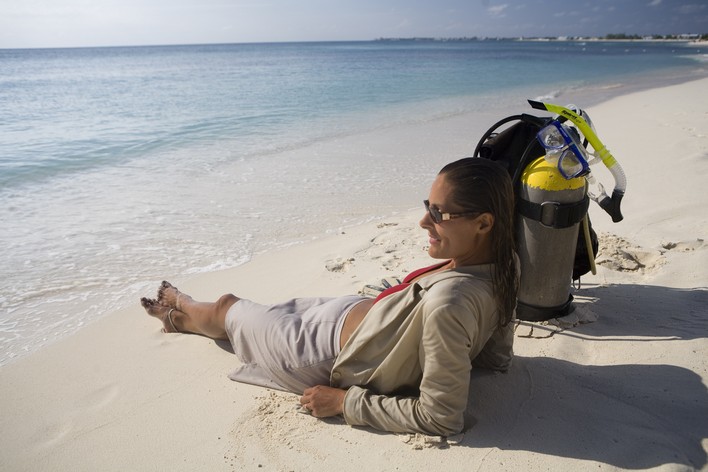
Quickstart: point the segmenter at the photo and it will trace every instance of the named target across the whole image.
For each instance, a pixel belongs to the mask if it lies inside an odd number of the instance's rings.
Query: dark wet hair
[[[492,276],[495,297],[500,316],[500,326],[506,326],[511,320],[515,309],[518,289],[518,274],[515,255],[514,220],[514,197],[511,179],[507,170],[496,162],[482,158],[465,158],[446,165],[440,172],[452,188],[452,201],[464,211],[478,211],[491,213],[494,217],[494,224],[491,231],[492,248],[496,267]]]

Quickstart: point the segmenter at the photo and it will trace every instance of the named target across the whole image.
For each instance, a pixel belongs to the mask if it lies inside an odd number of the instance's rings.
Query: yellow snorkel
[[[572,122],[582,134],[595,151],[594,155],[599,158],[613,175],[615,183],[611,198],[607,196],[602,185],[597,182],[598,191],[597,195],[590,194],[591,198],[597,202],[612,218],[613,222],[620,222],[623,218],[620,207],[626,188],[626,177],[622,168],[606,147],[600,140],[589,122],[582,116],[582,110],[578,113],[566,107],[532,100],[527,100],[533,109],[546,110]],[[594,181],[593,177],[588,175],[588,181]]]

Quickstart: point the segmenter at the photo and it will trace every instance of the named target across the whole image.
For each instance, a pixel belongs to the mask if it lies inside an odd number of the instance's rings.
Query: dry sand
[[[594,203],[590,214],[601,241],[598,274],[585,276],[576,292],[577,312],[568,319],[545,323],[518,323],[514,365],[506,375],[474,370],[468,412],[471,429],[453,438],[387,434],[347,426],[341,418],[322,420],[297,412],[297,396],[232,382],[226,376],[238,362],[226,346],[202,337],[161,333],[159,323],[144,314],[137,302],[132,308],[104,317],[73,336],[0,369],[0,470],[122,470],[269,470],[280,471],[329,470],[606,470],[629,469],[685,470],[706,469],[708,444],[708,244],[708,193],[704,188],[708,172],[708,78],[683,84],[623,96],[589,109],[599,134],[625,168],[629,183],[624,205],[625,220],[615,225]],[[386,276],[398,276],[430,262],[424,250],[425,233],[417,227],[420,210],[324,239],[261,256],[236,269],[173,282],[198,299],[212,299],[227,291],[262,302],[274,302],[295,296],[349,294]]]

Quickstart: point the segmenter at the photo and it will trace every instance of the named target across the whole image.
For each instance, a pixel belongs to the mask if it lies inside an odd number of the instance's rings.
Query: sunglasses
[[[464,216],[478,215],[483,212],[475,211],[455,213],[444,213],[440,211],[437,207],[431,206],[429,200],[424,200],[424,205],[426,210],[430,216],[434,223],[439,224],[445,221]]]

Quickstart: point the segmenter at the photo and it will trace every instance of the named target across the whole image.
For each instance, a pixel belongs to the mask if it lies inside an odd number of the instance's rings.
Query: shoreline
[[[553,82],[552,73],[535,79],[541,83],[513,87],[503,96],[491,88],[487,94],[458,96],[385,106],[380,114],[369,109],[348,114],[335,126],[315,120],[314,133],[299,140],[290,138],[301,135],[297,126],[287,133],[282,146],[265,146],[260,153],[240,155],[237,137],[178,147],[174,153],[149,154],[129,165],[83,172],[36,187],[31,185],[10,197],[6,208],[8,252],[5,266],[10,267],[2,289],[7,315],[0,322],[3,337],[0,364],[11,363],[40,347],[57,341],[110,312],[128,306],[133,292],[149,285],[155,278],[174,273],[180,278],[240,264],[261,252],[322,237],[371,218],[372,208],[378,218],[411,208],[427,190],[430,169],[473,152],[478,137],[493,123],[505,115],[531,111],[525,99],[544,96],[557,103],[575,102],[586,109],[617,95],[708,75],[700,66],[689,65],[642,75],[620,75],[611,81]],[[403,171],[405,184],[370,170],[388,165]],[[25,244],[13,234],[36,234],[36,227],[46,228],[39,240]],[[313,212],[302,208],[317,208],[318,226],[328,231],[316,231],[308,222]],[[162,174],[172,185],[152,183],[150,175]],[[275,182],[278,192],[262,192]],[[67,202],[85,200],[86,207]],[[346,179],[353,189],[342,191]],[[258,205],[245,203],[247,194]],[[85,238],[89,247],[74,243]],[[218,227],[221,231],[206,231],[204,227]],[[69,226],[63,223],[75,221],[83,224]],[[202,229],[191,223],[199,220]],[[209,157],[200,161],[199,153]]]
[[[706,199],[701,178],[707,174],[708,137],[705,132],[708,78],[621,95],[587,108],[601,136],[628,175],[628,192],[623,204],[625,220],[616,225],[593,203],[590,216],[601,241],[598,275],[585,277],[576,298],[581,314],[596,314],[598,321],[577,326],[519,323],[516,341],[517,362],[507,376],[474,372],[469,409],[476,425],[454,443],[433,438],[374,433],[366,428],[350,428],[337,419],[322,421],[294,412],[295,396],[232,382],[226,376],[238,362],[225,346],[197,336],[161,334],[159,323],[145,314],[136,300],[153,293],[135,293],[135,304],[89,323],[75,334],[1,367],[3,462],[12,470],[95,470],[100,469],[249,470],[268,469],[307,470],[314,461],[321,467],[429,470],[444,460],[451,470],[469,470],[470,463],[487,469],[574,470],[705,467],[708,431],[701,421],[708,414],[705,305],[708,260]],[[387,276],[402,275],[431,261],[424,250],[425,233],[416,226],[423,210],[414,209],[288,248],[254,255],[251,261],[235,268],[179,279],[179,288],[199,299],[213,299],[228,291],[264,303],[298,296],[334,296],[352,293]],[[676,142],[681,142],[681,155],[676,155]]]
[[[300,160],[313,161],[312,156],[318,156],[316,165],[330,182],[337,178],[338,164],[357,161],[357,150],[364,149],[366,153],[386,158],[401,153],[401,142],[405,143],[407,160],[419,168],[419,179],[391,192],[384,178],[367,175],[367,164],[349,169],[359,176],[354,180],[370,187],[370,191],[356,197],[359,205],[356,210],[349,208],[345,221],[341,209],[347,206],[347,196],[333,188],[326,190],[333,196],[327,200],[318,200],[316,185],[303,204],[319,207],[327,230],[315,231],[298,223],[282,230],[269,241],[248,237],[242,242],[245,252],[233,251],[232,243],[216,242],[211,251],[223,249],[224,259],[192,261],[193,266],[176,273],[174,277],[177,281],[223,267],[243,263],[263,252],[326,237],[371,219],[370,209],[375,207],[377,214],[374,220],[379,221],[413,207],[427,190],[429,169],[438,168],[450,161],[472,153],[479,137],[490,125],[501,117],[520,112],[533,112],[522,99],[518,104],[493,107],[491,103],[482,110],[454,109],[454,101],[437,104],[433,113],[426,104],[411,108],[410,119],[383,129],[366,129],[357,133],[340,135],[287,150],[275,152],[265,157],[273,168],[287,169]],[[131,271],[131,278],[121,285],[114,284],[102,293],[80,293],[73,289],[62,300],[41,306],[40,316],[55,317],[31,338],[22,338],[32,326],[26,320],[36,317],[39,310],[27,311],[20,306],[9,305],[20,318],[21,326],[14,335],[11,318],[8,324],[8,336],[20,335],[10,342],[0,362],[0,369],[73,334],[113,311],[130,306],[129,295],[124,287],[131,286],[133,290],[147,287],[153,277],[162,277],[179,265],[166,263],[166,257],[158,251],[158,266],[168,264],[172,269],[151,273],[148,266]],[[689,82],[708,75],[708,71],[696,68],[684,70],[669,70],[634,81],[623,77],[613,84],[558,88],[540,87],[549,93],[548,101],[560,103],[574,102],[591,111],[597,105],[621,95],[672,84]],[[239,175],[242,170],[238,162],[224,168],[222,174]],[[259,223],[260,215],[247,215],[247,223]],[[227,233],[233,236],[234,226],[227,226]],[[169,231],[164,236],[169,239],[178,237]],[[394,159],[394,165],[400,165],[401,160]],[[515,95],[532,98],[522,94],[516,91]],[[121,246],[117,240],[112,246]]]

